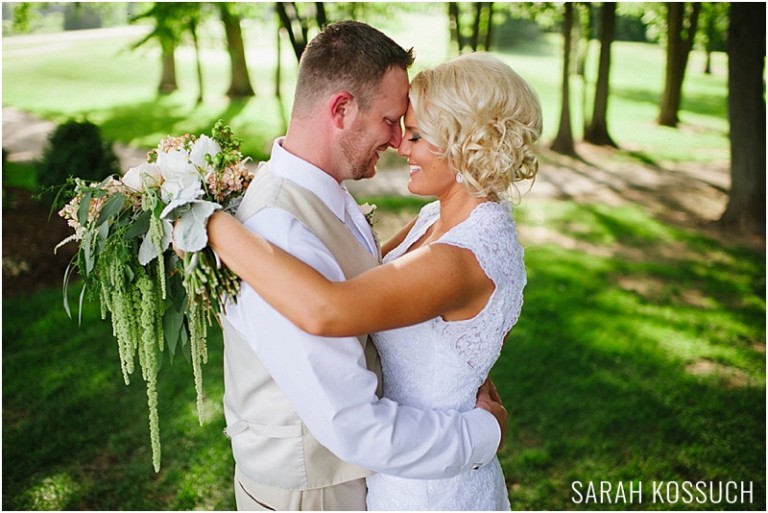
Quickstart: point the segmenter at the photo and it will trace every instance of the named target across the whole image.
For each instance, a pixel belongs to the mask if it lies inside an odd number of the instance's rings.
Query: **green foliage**
[[[70,120],[56,128],[50,135],[41,160],[38,166],[37,180],[38,186],[43,193],[50,193],[51,188],[64,185],[70,177],[76,177],[91,181],[100,181],[106,177],[120,172],[120,163],[113,150],[112,143],[102,139],[101,132],[98,126],[88,121],[82,121]]]
[[[100,28],[102,26],[101,15],[96,7],[98,3],[91,3],[77,2],[75,3],[67,3],[64,7],[64,30],[76,30]]]

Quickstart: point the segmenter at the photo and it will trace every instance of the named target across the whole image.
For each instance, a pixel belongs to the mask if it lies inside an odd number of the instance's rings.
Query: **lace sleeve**
[[[469,320],[452,323],[444,322],[444,329],[453,331],[444,335],[451,339],[455,349],[470,367],[487,370],[499,356],[505,336],[517,321],[522,308],[522,292],[526,282],[522,248],[518,242],[514,223],[507,205],[489,202],[479,205],[467,221],[455,227],[443,236],[438,242],[449,244],[472,251],[484,272],[494,283],[495,290],[485,307],[478,315]]]

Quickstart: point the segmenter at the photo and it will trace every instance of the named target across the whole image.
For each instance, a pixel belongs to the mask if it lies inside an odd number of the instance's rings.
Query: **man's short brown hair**
[[[382,32],[366,24],[351,20],[329,24],[308,44],[301,58],[294,101],[294,113],[310,112],[323,95],[338,90],[346,90],[354,96],[364,111],[371,104],[384,74],[393,66],[406,70],[414,62],[413,49],[405,50]]]

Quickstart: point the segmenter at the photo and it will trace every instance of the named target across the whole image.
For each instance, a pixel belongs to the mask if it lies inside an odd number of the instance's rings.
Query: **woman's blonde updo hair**
[[[420,135],[438,150],[437,156],[447,159],[454,172],[461,173],[468,191],[475,196],[488,198],[496,201],[505,196],[513,183],[534,178],[538,170],[538,144],[542,128],[542,118],[540,104],[537,94],[522,78],[507,65],[489,54],[473,53],[464,55],[430,69],[419,72],[411,82],[410,101],[417,120]]]

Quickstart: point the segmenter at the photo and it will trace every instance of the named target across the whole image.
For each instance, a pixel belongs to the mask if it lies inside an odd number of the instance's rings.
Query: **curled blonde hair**
[[[411,83],[410,101],[418,122],[420,134],[425,140],[438,149],[437,157],[446,158],[453,172],[462,174],[468,191],[474,196],[490,198],[496,202],[507,194],[511,185],[518,181],[535,178],[539,165],[538,145],[542,129],[542,116],[538,95],[522,78],[507,65],[489,54],[473,53],[463,55],[435,67],[418,72]]]

